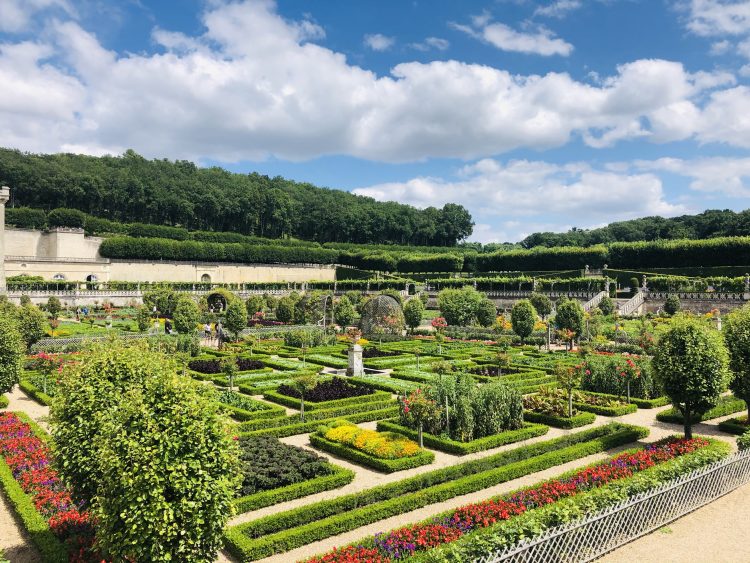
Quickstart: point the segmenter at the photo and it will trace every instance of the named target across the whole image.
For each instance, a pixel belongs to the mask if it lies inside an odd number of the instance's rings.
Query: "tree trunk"
[[[685,408],[683,413],[684,421],[684,434],[686,439],[692,439],[692,410],[689,403],[685,403]]]
[[[449,436],[450,436],[450,429],[449,410],[448,397],[447,394],[445,398],[446,426],[446,431]]]
[[[571,388],[568,393],[568,414],[569,418],[573,418],[573,392]]]
[[[301,400],[300,413],[302,422],[305,422],[305,411],[304,398],[302,395]]]
[[[419,447],[423,449],[423,425],[420,421],[418,429],[418,439]]]
[[[628,404],[629,404],[631,400],[630,389],[630,381],[628,378],[626,386],[627,388],[627,400]]]

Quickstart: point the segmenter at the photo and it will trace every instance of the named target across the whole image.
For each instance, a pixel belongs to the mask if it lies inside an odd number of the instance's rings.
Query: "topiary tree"
[[[661,380],[666,395],[670,397],[673,405],[683,415],[685,438],[691,438],[693,419],[703,414],[717,403],[721,394],[726,388],[729,379],[727,351],[718,332],[693,319],[684,318],[676,320],[660,339],[652,363],[653,371]]]
[[[47,311],[52,319],[57,319],[62,311],[63,309],[62,305],[59,299],[55,296],[50,296],[45,307]]]
[[[0,314],[0,394],[10,391],[19,381],[22,368],[25,349],[24,343],[21,335],[19,331],[16,319],[12,316],[7,314]]]
[[[21,306],[31,305],[32,303],[31,299],[28,295],[24,294],[22,294],[19,301]]]
[[[728,349],[732,376],[729,386],[735,395],[745,401],[748,407],[748,417],[750,421],[750,304],[745,306],[730,313],[725,319],[723,326],[724,340]]]
[[[171,369],[144,376],[143,387],[129,387],[121,393],[116,409],[102,421],[101,429],[94,440],[102,480],[98,482],[92,512],[97,524],[97,545],[108,560],[165,562],[172,561],[213,561],[223,543],[223,528],[232,513],[233,500],[241,478],[237,443],[231,438],[227,420],[219,412],[219,406],[207,390],[202,389],[188,378],[177,377]]]
[[[497,309],[494,303],[490,299],[484,298],[480,302],[477,308],[476,315],[477,321],[481,327],[490,327],[495,323],[497,316]]]
[[[570,343],[571,350],[574,340],[578,339],[583,330],[584,316],[584,312],[582,307],[578,301],[570,300],[564,300],[558,305],[555,317],[555,324],[558,330],[571,334]]]
[[[225,327],[233,336],[236,341],[243,330],[247,327],[247,311],[243,302],[239,298],[235,298],[229,301],[225,315]]]
[[[461,289],[445,289],[440,292],[438,298],[438,305],[443,316],[449,325],[456,326],[467,326],[471,325],[476,317],[478,306],[482,299],[482,295],[472,287],[465,287]]]
[[[263,312],[266,304],[266,300],[260,295],[252,295],[246,300],[245,304],[248,316],[251,317],[259,312]]]
[[[513,331],[520,337],[522,344],[526,338],[532,334],[537,317],[536,311],[529,300],[521,300],[514,305],[511,312],[511,320]]]
[[[681,302],[678,296],[674,294],[670,294],[666,299],[664,307],[664,311],[667,315],[672,316],[679,312],[681,309]]]
[[[187,295],[183,295],[178,298],[173,315],[174,326],[178,333],[183,334],[192,334],[196,331],[198,323],[200,319],[200,312],[198,306],[192,298]]]
[[[573,400],[574,390],[581,385],[581,373],[582,365],[578,365],[574,367],[563,364],[558,364],[555,368],[555,375],[559,386],[567,392],[568,402],[568,417],[573,418]]]
[[[290,386],[300,394],[300,418],[302,422],[305,422],[305,395],[310,391],[316,387],[319,381],[319,375],[315,372],[303,372],[291,381]]]
[[[234,381],[238,372],[237,362],[234,357],[228,357],[222,359],[220,363],[221,371],[226,378],[229,391],[232,391],[234,386]]]
[[[549,297],[543,294],[539,293],[533,293],[529,298],[529,300],[534,307],[537,313],[544,319],[552,312],[552,302]]]
[[[615,304],[613,300],[608,296],[601,299],[599,303],[598,308],[604,316],[608,316],[614,313],[615,308]]]
[[[44,337],[47,324],[47,319],[44,313],[37,307],[33,305],[26,305],[18,308],[15,313],[18,329],[27,349]]]
[[[144,332],[150,328],[151,324],[151,312],[146,306],[142,306],[137,309],[136,315],[136,321],[138,328],[139,332]]]
[[[425,308],[423,302],[417,298],[411,298],[404,306],[403,311],[405,322],[412,332],[418,327],[421,323]]]
[[[355,315],[355,309],[351,302],[345,294],[337,302],[334,307],[333,314],[334,312],[334,319],[337,324],[343,328],[349,326],[353,322]]]
[[[287,296],[282,298],[277,302],[275,312],[276,319],[281,322],[288,323],[292,322],[294,317],[295,301],[291,298]]]

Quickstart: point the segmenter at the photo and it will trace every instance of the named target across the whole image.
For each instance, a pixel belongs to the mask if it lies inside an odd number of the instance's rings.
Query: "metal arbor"
[[[361,317],[359,328],[365,335],[382,334],[399,334],[405,327],[403,312],[401,307],[397,300],[393,297],[388,295],[378,295],[369,300],[363,307]]]

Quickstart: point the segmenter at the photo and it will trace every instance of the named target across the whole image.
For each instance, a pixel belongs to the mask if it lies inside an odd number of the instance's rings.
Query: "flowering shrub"
[[[380,533],[374,537],[375,552],[335,551],[321,557],[309,559],[306,563],[364,563],[368,561],[389,562],[409,557],[414,554],[455,540],[472,530],[485,528],[523,513],[607,484],[613,481],[625,478],[656,465],[695,451],[709,444],[708,440],[700,438],[691,439],[669,438],[635,452],[626,452],[604,462],[581,470],[566,478],[549,481],[502,498],[497,498],[464,506],[441,518],[396,529],[386,534]]]
[[[33,435],[32,427],[20,419],[14,412],[0,413],[0,453],[23,490],[32,497],[36,509],[47,520],[51,530],[58,537],[69,547],[71,561],[86,561],[95,556],[90,553],[94,538],[94,528],[88,513],[75,503],[56,472],[51,466],[52,457],[49,448],[41,439]]]
[[[326,430],[323,435],[326,439],[345,444],[381,459],[398,459],[406,457],[411,457],[419,453],[419,446],[411,440],[395,433],[366,430],[349,423],[344,423]]]

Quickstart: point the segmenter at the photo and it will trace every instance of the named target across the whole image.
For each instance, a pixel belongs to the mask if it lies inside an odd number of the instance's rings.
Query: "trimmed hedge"
[[[19,383],[19,387],[28,395],[37,402],[43,405],[48,406],[52,403],[53,399],[52,397],[44,393],[32,383],[26,379],[21,379]]]
[[[389,398],[381,401],[350,405],[329,409],[324,409],[307,412],[305,417],[307,422],[329,419],[338,417],[343,418],[349,415],[394,407],[397,403]],[[257,420],[244,422],[238,426],[238,430],[242,432],[254,431],[266,428],[286,426],[293,424],[301,423],[299,414],[286,415],[282,415],[268,420]]]
[[[642,399],[631,396],[630,403],[637,406],[639,408],[648,409],[657,408],[668,405],[670,402],[669,398],[665,396],[658,397],[653,399]],[[585,393],[589,395],[598,396],[613,399],[626,400],[626,398],[621,396],[596,392],[586,390]]]
[[[367,453],[344,444],[329,440],[316,432],[310,435],[310,443],[316,447],[331,454],[385,473],[391,473],[425,465],[432,463],[435,458],[434,453],[426,450],[420,451],[417,455],[395,459],[388,459],[378,458]]]
[[[591,412],[582,412],[570,418],[566,417],[561,417],[524,410],[524,418],[526,421],[538,423],[565,429],[572,429],[590,424],[595,421],[596,415]]]
[[[542,424],[531,424],[525,423],[521,428],[514,430],[509,430],[490,436],[480,438],[466,442],[462,442],[423,432],[423,443],[428,447],[441,451],[457,455],[464,455],[530,439],[534,437],[541,436],[548,432],[549,427]],[[377,423],[377,430],[396,432],[416,441],[418,437],[418,432],[407,427],[398,424],[392,420],[384,420]]]
[[[44,562],[61,563],[66,563],[69,559],[67,548],[53,533],[44,517],[35,509],[33,498],[25,493],[14,477],[9,467],[1,456],[0,458],[0,483],[12,507],[32,541],[41,554]],[[49,435],[24,413],[14,412],[19,418],[30,425],[35,435],[45,441],[49,439]]]
[[[9,404],[9,400],[6,396],[2,395],[0,395],[0,408],[6,408]]]
[[[391,398],[391,394],[383,391],[376,391],[371,394],[315,403],[307,400],[305,402],[305,412],[341,407],[355,404],[364,403],[376,402]],[[269,390],[264,392],[263,396],[267,400],[292,408],[299,408],[300,404],[300,399]]]
[[[268,405],[269,408],[255,411],[248,411],[238,407],[221,403],[222,407],[227,410],[232,418],[238,421],[262,420],[271,419],[282,416],[285,416],[286,411],[283,407],[272,405]]]
[[[310,495],[342,487],[352,482],[355,476],[353,471],[328,463],[330,473],[309,480],[259,492],[236,499],[233,504],[238,515],[243,513]]]
[[[693,423],[697,423],[716,418],[743,411],[747,409],[745,401],[733,396],[722,396],[717,405],[712,408],[702,415],[693,417]],[[656,418],[662,422],[684,424],[684,417],[679,411],[673,407],[673,408],[657,413]]]
[[[396,482],[275,514],[233,527],[225,532],[225,546],[242,561],[252,561],[280,553],[387,518],[465,494],[473,492],[628,443],[648,435],[648,428],[613,423],[608,425],[510,450],[480,459],[428,472]]]
[[[399,406],[394,406],[378,410],[368,410],[354,414],[318,420],[309,420],[303,423],[301,422],[284,426],[268,428],[240,433],[240,436],[274,436],[279,438],[307,433],[316,430],[319,425],[342,418],[353,423],[370,422],[393,417],[399,414]]]
[[[718,426],[721,431],[737,435],[745,434],[750,428],[750,427],[747,423],[747,416],[742,416],[720,422]]]
[[[574,402],[573,405],[578,410],[591,413],[598,415],[611,417],[620,416],[636,412],[638,408],[635,404],[631,403],[619,406],[606,406],[594,405],[583,402]]]
[[[607,248],[603,246],[594,246],[586,248],[574,247],[557,247],[551,248],[539,247],[529,250],[500,251],[498,252],[478,255],[476,260],[477,270],[481,272],[502,271],[516,271],[561,270],[582,269],[587,265],[593,268],[601,268],[608,260]]]

